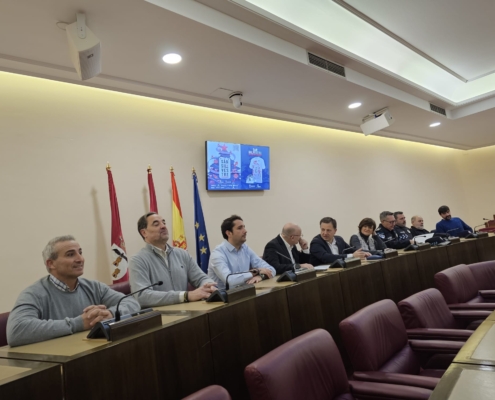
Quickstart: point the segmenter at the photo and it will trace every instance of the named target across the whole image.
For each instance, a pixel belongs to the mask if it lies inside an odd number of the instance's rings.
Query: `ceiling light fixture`
[[[362,104],[363,103],[355,102],[357,103],[353,103],[348,106],[348,108],[352,109],[360,107]]]
[[[163,58],[162,58],[164,62],[168,64],[176,64],[180,62],[181,62],[182,58],[179,54],[173,53],[171,53],[164,55]]]
[[[431,127],[435,127],[441,125],[441,123],[440,122],[436,122],[429,125]]]

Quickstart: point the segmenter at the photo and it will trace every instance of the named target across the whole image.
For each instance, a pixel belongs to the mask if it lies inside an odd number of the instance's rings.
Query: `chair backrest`
[[[6,312],[7,313],[0,313],[0,348],[1,346],[5,346],[8,344],[7,341],[6,329],[7,325],[7,321],[10,313]]]
[[[353,399],[351,394],[345,369],[339,352],[330,334],[326,330],[318,329],[302,335],[280,346],[247,366],[244,372],[246,382],[252,399],[261,400],[292,400],[309,399],[318,400],[339,398],[340,399]]]
[[[486,261],[468,265],[477,283],[477,290],[495,290],[495,261]]]
[[[435,285],[442,294],[447,304],[464,303],[476,297],[479,289],[476,281],[469,267],[469,266],[462,264],[444,270],[434,275],[434,279]]]
[[[407,329],[422,328],[457,329],[459,327],[445,301],[441,293],[436,289],[431,288],[417,293],[399,302],[398,307],[405,325]]]
[[[183,400],[232,400],[227,390],[221,386],[215,385],[211,385],[192,394],[184,398]]]
[[[131,290],[129,281],[124,281],[126,282],[120,282],[115,284],[109,285],[110,288],[123,294],[126,295],[131,293]]]
[[[405,326],[398,309],[394,302],[388,299],[371,304],[340,322],[339,327],[343,341],[355,371],[373,371],[392,372],[410,374],[418,374],[420,370],[419,360],[410,347]]]

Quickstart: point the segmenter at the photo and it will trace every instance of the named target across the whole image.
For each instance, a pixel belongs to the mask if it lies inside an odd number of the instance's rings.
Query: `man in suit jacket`
[[[284,226],[280,235],[268,242],[264,249],[263,258],[266,262],[275,268],[277,274],[281,274],[287,271],[293,271],[294,265],[298,268],[313,269],[312,265],[308,263],[310,259],[309,248],[308,242],[303,238],[302,231],[298,225],[291,223],[284,224]],[[299,243],[302,251],[299,251],[295,245]]]
[[[310,252],[311,256],[310,260],[311,264],[316,266],[324,264],[330,264],[339,259],[344,259],[348,257],[363,258],[371,256],[370,253],[362,251],[362,249],[351,249],[355,251],[351,254],[345,254],[345,250],[347,249],[351,250],[349,245],[345,242],[343,238],[334,234],[337,232],[337,224],[336,220],[330,217],[323,217],[320,222],[320,234],[314,237],[310,245]]]

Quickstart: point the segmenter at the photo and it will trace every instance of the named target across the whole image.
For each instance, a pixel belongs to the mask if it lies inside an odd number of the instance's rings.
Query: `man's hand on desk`
[[[256,275],[258,276],[255,276],[246,281],[247,284],[252,284],[257,283],[262,281],[262,277],[260,275]]]
[[[197,289],[193,291],[190,291],[186,294],[188,294],[188,300],[189,302],[193,301],[197,301],[205,299],[209,297],[211,293],[218,289],[215,285],[215,283],[209,282],[210,283],[205,283],[204,285]]]
[[[267,276],[269,280],[270,279],[274,277],[273,276],[270,270],[266,268],[259,268],[259,273],[260,275],[263,274]]]
[[[108,310],[107,310],[105,305],[92,305],[85,308],[82,315],[84,327],[85,330],[91,329],[95,324],[101,321],[109,319],[113,317],[112,313]]]
[[[300,267],[306,269],[310,270],[314,269],[313,265],[305,263],[306,264],[300,264]]]
[[[366,252],[361,249],[359,249],[353,253],[353,257],[356,258],[364,259],[365,258],[371,256],[371,253]]]

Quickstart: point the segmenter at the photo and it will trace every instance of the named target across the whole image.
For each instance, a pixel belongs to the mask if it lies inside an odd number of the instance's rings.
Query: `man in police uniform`
[[[406,225],[406,218],[403,212],[401,211],[398,211],[394,212],[394,217],[396,221],[395,227],[394,229],[396,232],[399,238],[405,240],[410,240],[414,237],[410,230]]]
[[[389,248],[398,249],[402,249],[413,243],[412,236],[409,230],[407,234],[402,228],[395,229],[396,220],[393,213],[389,211],[383,211],[380,215],[380,219],[381,223],[376,231],[376,233],[384,242]],[[404,221],[405,223],[405,216]]]

